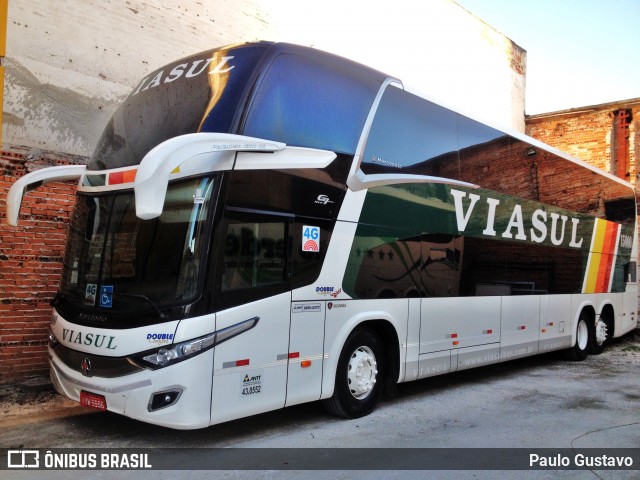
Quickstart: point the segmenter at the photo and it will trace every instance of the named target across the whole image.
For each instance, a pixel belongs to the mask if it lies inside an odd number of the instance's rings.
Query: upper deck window
[[[451,156],[450,160],[457,163],[457,135],[456,114],[453,112],[398,88],[391,86],[385,90],[371,127],[364,151],[361,168],[365,174],[386,173],[398,173],[429,174],[429,162]]]
[[[283,142],[289,145],[323,149],[350,154],[354,153],[366,119],[381,82],[380,78],[363,69],[347,68],[339,61],[331,57],[318,56],[310,57],[294,54],[282,54],[277,56],[261,81],[250,106],[242,133],[246,135]]]

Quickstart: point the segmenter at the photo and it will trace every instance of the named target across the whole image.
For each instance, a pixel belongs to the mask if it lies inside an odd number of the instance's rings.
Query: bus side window
[[[457,133],[457,115],[451,111],[394,86],[390,85],[384,93],[369,132],[362,158],[361,170],[367,175],[385,173],[398,173],[443,176],[458,174],[459,168]]]
[[[287,226],[285,222],[266,222],[228,223],[224,248],[221,290],[223,291],[269,286],[287,282],[286,240],[287,236]]]
[[[636,283],[637,279],[637,263],[633,261],[624,265],[624,273],[625,279],[627,283]]]
[[[343,284],[345,291],[354,298],[365,299],[380,299],[418,297],[422,295],[421,269],[422,263],[421,240],[419,236],[415,237],[405,238],[404,232],[377,226],[359,225],[351,250]]]
[[[332,231],[332,226],[330,221],[318,219],[318,218],[311,219],[297,218],[293,226],[292,235],[292,289],[299,288],[311,284],[316,281],[320,274],[323,265],[326,252],[330,243]],[[310,248],[305,248],[305,244],[309,238],[305,236],[305,231],[310,229],[314,229],[318,232],[315,240],[318,246],[317,250]]]

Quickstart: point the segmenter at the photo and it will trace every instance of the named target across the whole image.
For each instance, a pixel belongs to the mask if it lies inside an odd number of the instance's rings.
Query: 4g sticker
[[[316,226],[312,226],[304,225],[302,233],[302,252],[320,252],[320,228]]]
[[[96,302],[97,290],[98,289],[97,284],[92,284],[90,283],[86,285],[85,291],[84,304],[89,305],[95,305]]]

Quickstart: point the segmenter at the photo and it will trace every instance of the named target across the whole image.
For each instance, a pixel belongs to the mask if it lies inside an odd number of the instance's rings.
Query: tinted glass
[[[309,284],[317,279],[329,244],[334,223],[333,219],[339,210],[343,193],[343,187],[332,180],[330,176],[322,171],[301,169],[296,171],[276,171],[268,170],[246,171],[234,171],[230,176],[227,190],[226,203],[231,212],[247,212],[237,218],[238,225],[247,225],[252,222],[285,224],[290,221],[287,242],[291,242],[291,287],[296,288]],[[303,245],[309,239],[304,236],[305,229],[316,228],[319,233],[316,240],[319,246],[318,251],[303,251]],[[227,231],[227,240],[235,244],[237,240],[229,239]],[[224,262],[235,261],[227,256]],[[266,211],[272,212],[274,215],[265,215]],[[233,237],[238,238],[237,232]]]
[[[561,248],[538,245],[534,246],[521,243],[466,237],[461,281],[461,296],[501,295],[579,294],[582,290],[587,254],[583,250],[577,249]]]
[[[100,170],[138,164],[147,152],[165,140],[181,135],[205,131],[230,133],[235,116],[242,108],[241,100],[253,70],[266,49],[267,45],[251,45],[230,49],[224,49],[208,51],[180,60],[158,70],[145,77],[114,113],[106,127],[88,164],[89,169]]]
[[[464,116],[458,114],[458,137],[459,149],[463,150],[471,148],[487,148],[493,141],[507,136],[505,133]]]
[[[590,169],[555,155],[523,141],[513,139],[512,143],[516,145],[522,156],[526,156],[533,168],[528,168],[540,202],[561,206],[570,210],[617,222],[631,228],[635,221],[635,196],[628,186],[601,175],[597,175]]]
[[[432,162],[451,162],[457,167],[456,113],[390,85],[385,91],[378,108],[369,133],[363,155],[361,169],[365,174],[390,173],[431,174]]]
[[[216,229],[216,244],[215,260],[212,264],[214,278],[214,288],[211,306],[215,311],[240,305],[288,291],[291,284],[291,225],[292,217],[242,209],[228,208]]]
[[[216,187],[214,179],[204,178],[172,183],[168,188],[163,212],[157,219],[143,220],[136,217],[133,192],[97,196],[79,195],[71,221],[60,289],[63,299],[83,310],[106,312],[138,312],[142,310],[153,310],[191,300],[196,296],[201,262],[208,243],[205,234],[205,226],[212,195]]]
[[[473,184],[477,184],[487,188],[499,190],[499,186],[505,169],[513,168],[509,149],[510,145],[509,137],[504,133],[458,114],[458,135],[460,163],[458,171],[449,168],[441,172],[440,176],[468,182]]]
[[[419,296],[422,289],[421,275],[422,255],[420,237],[409,237],[401,230],[360,224],[358,228],[352,245],[347,266],[343,287],[348,294],[355,298],[365,299],[372,298],[402,298]]]
[[[451,235],[431,234],[426,234],[422,236],[423,263],[421,267],[421,277],[424,295],[428,297],[439,297],[458,296],[461,276],[461,266],[463,247],[463,238]]]
[[[430,297],[459,296],[460,286],[463,238],[444,234],[428,234],[403,238],[403,231],[367,225],[359,225],[351,250],[344,285],[345,291],[356,298],[403,298],[423,296]]]
[[[310,58],[301,55],[283,54],[277,57],[262,80],[251,104],[243,130],[245,135],[280,141],[290,145],[324,149],[340,153],[354,153],[365,121],[381,81],[366,70],[359,69],[352,71],[330,62],[323,56]]]
[[[524,199],[497,193],[489,190],[447,186],[442,184],[416,183],[371,188],[367,192],[344,281],[346,292],[357,295],[370,294],[367,287],[359,289],[359,284],[375,285],[374,279],[383,279],[391,285],[391,279],[409,278],[416,270],[414,256],[406,256],[395,275],[382,274],[393,266],[383,252],[403,249],[405,239],[422,234],[422,264],[421,291],[428,295],[483,295],[495,291],[513,295],[551,293],[576,293],[594,291],[623,291],[633,244],[633,223],[621,225]],[[611,205],[596,198],[596,205],[624,217],[629,209],[625,200]],[[576,202],[592,201],[586,194],[577,197]],[[600,243],[590,252],[592,243],[597,237]],[[556,196],[562,198],[567,194],[559,190]],[[587,270],[587,262],[597,266]],[[600,177],[585,169],[591,177]],[[510,175],[502,174],[508,180]]]
[[[261,170],[251,171],[235,171],[231,173],[227,197],[227,205],[236,207],[292,213],[298,216],[321,218],[332,218],[336,216],[339,209],[344,192],[344,186],[332,181],[323,171],[308,169],[294,170],[285,171]]]
[[[282,283],[286,281],[286,253],[287,229],[285,222],[237,222],[229,221],[227,226],[224,250],[222,281],[222,292],[246,288],[261,287]]]
[[[296,288],[311,284],[317,279],[320,273],[323,263],[331,238],[333,222],[314,218],[309,218],[305,219],[297,217],[296,222],[292,225],[293,230],[292,235],[293,243],[292,247],[293,273],[293,279],[292,288]],[[307,240],[304,233],[310,228],[318,227],[319,234],[316,240],[319,246],[319,251],[303,251],[303,246]]]

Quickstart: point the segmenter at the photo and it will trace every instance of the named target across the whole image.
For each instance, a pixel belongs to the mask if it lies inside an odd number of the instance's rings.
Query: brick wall
[[[620,177],[636,186],[636,202],[640,203],[638,192],[640,185],[640,169],[638,165],[640,158],[640,98],[623,101],[526,117],[526,134],[608,172]],[[627,138],[625,147],[628,166],[618,173],[617,161],[620,139],[616,137],[616,111],[626,110],[632,115],[626,134]],[[638,216],[638,225],[640,231],[640,216]]]
[[[60,276],[69,215],[74,201],[75,183],[50,183],[26,195],[24,199],[17,228],[6,225],[6,201],[8,189],[15,180],[29,172],[43,167],[84,163],[85,158],[64,156],[23,147],[13,147],[0,152],[0,355],[0,383],[5,383],[45,373],[48,369],[46,351],[48,326],[51,316],[51,301],[57,289]]]
[[[579,109],[575,109],[526,117],[526,134],[610,173],[614,173],[612,161],[614,118],[614,112],[623,109],[631,110],[633,119],[628,129],[629,139],[628,144],[629,168],[624,179],[636,185],[638,184],[637,176],[639,172],[636,164],[640,151],[640,139],[638,133],[640,126],[640,100],[636,99],[626,102],[617,102]]]

